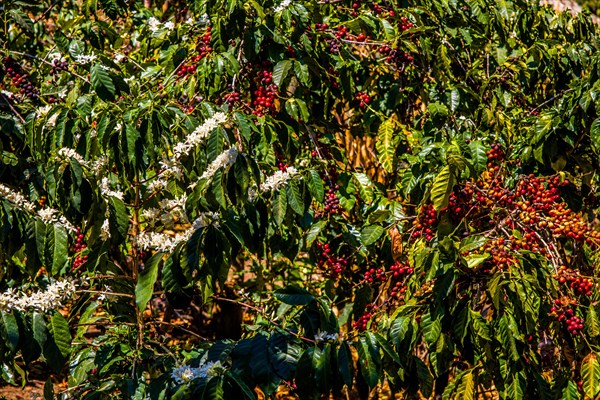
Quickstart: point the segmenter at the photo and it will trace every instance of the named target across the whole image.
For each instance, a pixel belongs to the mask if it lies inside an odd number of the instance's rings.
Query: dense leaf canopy
[[[27,378],[27,370],[40,359],[59,376],[68,376],[69,388],[57,397],[90,399],[249,398],[285,391],[306,399],[328,394],[365,399],[372,390],[411,397],[476,398],[486,392],[507,399],[596,397],[600,391],[600,325],[599,321],[597,199],[600,142],[600,57],[597,27],[584,15],[573,16],[524,0],[315,1],[227,0],[165,1],[164,5],[122,0],[49,1],[7,0],[0,4],[2,58],[0,64],[0,288],[0,375],[13,385]]]

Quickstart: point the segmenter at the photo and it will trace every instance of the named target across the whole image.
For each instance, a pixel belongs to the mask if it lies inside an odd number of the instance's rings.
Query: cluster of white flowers
[[[0,93],[5,96],[9,99],[11,99],[13,97],[13,93],[6,90],[0,90]]]
[[[100,233],[100,237],[103,241],[107,241],[111,236],[109,221],[108,219],[105,219],[101,227]]]
[[[185,210],[185,203],[187,199],[186,195],[175,199],[164,199],[159,202],[159,208],[150,208],[143,211],[142,214],[152,225],[155,221],[160,220],[163,225],[167,226],[171,226],[176,223],[189,223]]]
[[[154,33],[164,28],[170,31],[174,29],[175,25],[172,21],[165,22],[164,24],[160,22],[157,18],[153,17],[152,17],[147,20],[147,24],[151,32]]]
[[[237,157],[238,153],[238,149],[235,147],[231,147],[230,149],[226,150],[222,153],[209,165],[200,178],[201,179],[210,180],[217,171],[222,168],[227,168],[231,166],[235,161]]]
[[[263,192],[278,190],[281,186],[287,183],[294,175],[298,174],[298,171],[293,167],[288,167],[286,171],[278,171],[273,174],[266,179],[260,186],[260,190]]]
[[[181,167],[180,160],[187,155],[199,144],[209,136],[212,131],[227,120],[227,115],[221,112],[217,112],[210,118],[205,121],[186,137],[185,141],[177,143],[174,147],[172,157],[166,157],[160,162],[164,177],[175,177],[179,180],[183,175],[183,171]]]
[[[53,108],[49,105],[45,105],[47,106],[39,107],[38,110],[36,112],[36,117],[38,118],[42,118],[46,116],[50,111]]]
[[[73,149],[69,148],[62,148],[58,150],[57,156],[59,160],[66,160],[73,159],[77,161],[81,166],[87,167],[88,165],[86,160],[78,153]]]
[[[314,337],[315,342],[332,341],[336,341],[339,339],[339,335],[337,333],[331,334],[318,330]]]
[[[219,222],[219,215],[216,213],[207,212],[209,213],[201,213],[195,221],[191,225],[191,227],[181,232],[174,236],[168,235],[163,233],[148,231],[143,232],[138,235],[135,240],[135,244],[140,248],[145,250],[150,249],[154,249],[161,252],[169,253],[173,251],[178,244],[189,240],[194,232],[198,229],[210,225],[218,226]]]
[[[37,210],[34,204],[26,199],[23,195],[0,183],[0,196],[10,202],[18,208],[30,213],[35,213],[45,224],[58,223],[62,225],[70,232],[74,232],[76,229],[67,219],[56,210],[48,207]]]
[[[274,10],[275,14],[276,13],[280,12],[288,8],[292,2],[291,0],[283,0]]]
[[[103,177],[101,181],[100,188],[102,195],[109,197],[111,196],[123,200],[123,192],[116,190],[112,190],[110,186],[110,181],[108,177]]]
[[[207,138],[212,131],[227,120],[227,115],[221,112],[217,112],[212,117],[208,119],[201,125],[196,128],[192,133],[188,135],[185,141],[177,144],[174,148],[173,157],[179,160],[183,157],[189,154],[192,149],[193,149],[205,139]]]
[[[33,309],[44,313],[62,306],[63,302],[71,298],[76,290],[76,286],[72,281],[66,280],[52,282],[44,291],[38,291],[30,293],[20,292],[14,289],[9,289],[0,295],[0,310],[11,310],[24,311]]]
[[[171,373],[172,379],[178,384],[188,383],[194,379],[205,378],[209,378],[220,374],[225,371],[225,366],[219,361],[214,362],[210,361],[196,368],[186,365],[182,365],[174,369]]]
[[[11,203],[15,205],[15,206],[28,212],[34,212],[35,208],[34,204],[27,200],[23,195],[19,193],[14,191],[8,187],[0,183],[0,197],[4,198]]]
[[[160,178],[156,178],[149,183],[147,189],[151,192],[156,192],[161,191],[167,188],[168,184],[168,181],[162,177],[158,177]]]
[[[68,231],[72,233],[76,231],[76,227],[69,222],[63,215],[59,215],[59,211],[50,207],[46,207],[41,209],[36,212],[37,216],[46,224],[52,224],[57,223],[61,225]]]
[[[93,161],[90,165],[90,169],[94,172],[95,176],[100,177],[104,169],[108,166],[109,162],[108,156],[102,155],[100,157]]]
[[[75,62],[82,65],[85,65],[97,59],[97,57],[94,53],[87,55],[83,54],[77,55],[75,57]]]
[[[126,56],[118,52],[115,52],[113,58],[114,62],[118,64],[126,58]]]
[[[154,249],[161,252],[171,253],[179,243],[187,241],[192,236],[193,231],[189,229],[180,233],[175,236],[172,236],[162,233],[148,231],[140,233],[135,240],[137,246],[141,249],[147,250],[148,249]]]

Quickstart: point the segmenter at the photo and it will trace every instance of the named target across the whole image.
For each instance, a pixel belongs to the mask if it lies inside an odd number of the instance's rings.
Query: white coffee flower
[[[329,333],[318,330],[314,337],[315,342],[332,341],[336,341],[340,338],[338,334],[329,334]]]
[[[94,53],[87,55],[83,54],[77,55],[75,57],[75,62],[79,64],[84,65],[88,64],[93,61],[97,59],[97,57]]]
[[[0,293],[0,310],[8,311],[13,310],[21,311],[36,310],[44,313],[62,307],[64,302],[71,298],[75,294],[76,288],[74,282],[67,280],[56,281],[47,286],[46,291],[24,292],[18,291],[14,289],[9,289],[3,293]]]
[[[0,196],[16,206],[16,207],[28,212],[35,212],[35,205],[29,201],[21,194],[17,192],[2,184],[0,184]]]
[[[124,55],[118,52],[115,52],[113,58],[114,62],[118,64],[119,63],[124,60],[127,56]]]
[[[58,150],[57,155],[57,159],[60,160],[66,160],[73,159],[77,161],[80,165],[84,167],[88,165],[86,160],[78,153],[73,149],[69,148],[62,148]]]
[[[100,236],[100,237],[103,241],[107,241],[111,236],[109,221],[108,219],[105,219],[101,227]]]
[[[154,17],[152,17],[148,19],[146,23],[149,28],[150,31],[154,33],[160,29],[162,24],[161,23],[159,20]]]
[[[123,192],[116,190],[112,190],[110,186],[110,179],[107,177],[103,177],[101,181],[100,188],[101,193],[103,196],[110,197],[110,196],[115,197],[121,200],[123,200]]]
[[[298,174],[298,171],[293,167],[288,167],[286,171],[277,171],[272,175],[268,177],[260,186],[260,190],[263,192],[278,190],[281,186],[285,185],[294,175]]]
[[[227,168],[234,164],[238,154],[238,151],[236,147],[231,147],[230,149],[226,150],[217,157],[208,167],[202,175],[200,179],[210,180],[219,169],[223,168]]]
[[[291,0],[283,0],[273,11],[276,13],[280,12],[288,8],[292,2]]]

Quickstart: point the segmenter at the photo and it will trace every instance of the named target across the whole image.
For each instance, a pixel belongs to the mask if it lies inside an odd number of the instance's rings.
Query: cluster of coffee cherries
[[[208,55],[213,50],[210,43],[211,41],[211,26],[207,26],[206,31],[202,36],[198,38],[197,46],[197,50],[199,54],[196,57],[196,62],[199,61]]]
[[[69,67],[69,64],[67,60],[62,60],[58,58],[56,58],[52,60],[51,65],[51,69],[50,73],[51,75],[55,75],[60,72],[63,71],[67,71]]]
[[[406,52],[396,49],[391,48],[387,45],[380,46],[379,52],[385,57],[385,61],[389,64],[409,64],[414,62],[414,57]]]
[[[406,17],[401,17],[400,20],[400,27],[402,31],[405,31],[410,29],[414,27],[414,24]]]
[[[339,199],[337,196],[337,190],[339,190],[339,186],[336,184],[331,187],[327,191],[325,195],[325,201],[324,212],[330,214],[338,214],[341,210],[339,206]]]
[[[236,91],[235,91],[228,93],[223,96],[223,100],[229,104],[231,106],[232,106],[238,102],[240,101],[241,97],[240,93]]]
[[[182,77],[195,74],[197,68],[196,64],[191,63],[193,64],[182,65],[178,68],[177,72],[177,76]]]
[[[272,82],[272,72],[264,69],[258,73],[255,80],[256,88],[253,92],[254,97],[252,103],[253,108],[252,113],[258,116],[262,116],[276,111],[275,99],[277,96],[277,87]]]
[[[578,335],[583,330],[584,326],[584,320],[577,316],[575,314],[571,306],[577,306],[577,303],[567,298],[560,299],[555,299],[554,304],[551,309],[551,315],[557,317],[559,321],[564,321],[570,334],[574,335]]]
[[[361,91],[358,91],[355,95],[355,100],[359,101],[359,105],[360,107],[364,107],[367,105],[371,103],[372,99],[369,95]]]
[[[328,46],[329,44],[329,49],[331,53],[335,54],[339,53],[340,47],[340,40],[345,39],[349,36],[350,32],[348,27],[344,26],[339,26],[334,33],[334,38],[327,40]]]
[[[278,152],[276,152],[277,162],[277,166],[279,170],[285,172],[289,168],[289,164],[286,163],[282,154]]]
[[[496,143],[491,146],[490,150],[486,151],[486,155],[489,163],[495,161],[499,161],[504,160],[505,156],[505,154],[500,144]],[[493,166],[492,164],[488,164],[488,168],[492,168]]]
[[[177,71],[177,76],[181,78],[186,76],[195,74],[197,70],[197,63],[199,62],[209,54],[211,53],[213,49],[210,45],[211,37],[211,28],[209,25],[207,28],[207,32],[198,38],[197,52],[199,53],[192,57],[191,58],[191,62],[180,66]]]
[[[348,260],[344,257],[332,255],[332,251],[329,243],[325,243],[317,242],[316,245],[318,253],[317,256],[317,266],[322,269],[326,271],[327,275],[333,278],[336,278],[340,276],[348,266]]]
[[[435,236],[435,227],[439,221],[436,211],[433,206],[433,204],[425,204],[421,209],[417,217],[413,222],[415,230],[412,234],[412,238],[417,238],[423,236],[427,241],[431,241]]]
[[[567,283],[573,290],[577,295],[581,295],[592,296],[592,289],[594,286],[593,280],[587,277],[581,276],[580,272],[572,269],[565,266],[560,266],[557,272],[554,277],[557,280],[561,283]]]
[[[577,335],[583,330],[584,326],[584,320],[579,317],[573,314],[572,309],[567,309],[563,315],[568,331],[573,335]]]
[[[399,295],[404,293],[406,291],[405,280],[407,277],[413,274],[414,270],[406,261],[396,261],[390,268],[392,275],[393,279],[397,280],[390,290],[390,297],[394,298]]]
[[[82,231],[80,227],[77,227],[76,232],[76,240],[74,250],[76,254],[73,262],[72,269],[73,271],[77,271],[88,259],[88,255],[83,253],[87,246],[87,245],[84,241],[84,236]]]
[[[488,241],[484,246],[484,251],[490,254],[492,258],[491,262],[492,266],[494,266],[499,270],[505,270],[509,269],[509,267],[517,262],[517,260],[512,254],[511,242],[502,237]]]
[[[319,24],[321,23],[315,23],[315,29],[318,31],[324,31],[328,29],[329,27],[327,23]]]
[[[366,307],[366,312],[357,320],[352,323],[352,327],[358,331],[362,331],[366,330],[369,322],[378,308],[378,306],[374,304],[368,304]]]
[[[11,78],[12,82],[19,90],[19,94],[36,102],[39,98],[40,92],[28,79],[28,74],[23,71],[20,66],[16,61],[9,57],[5,57],[3,60],[6,67],[6,72],[9,78]]]
[[[372,283],[376,281],[384,282],[387,280],[387,276],[384,268],[380,268],[376,269],[375,268],[371,268],[365,272],[364,276],[364,280],[368,283]]]

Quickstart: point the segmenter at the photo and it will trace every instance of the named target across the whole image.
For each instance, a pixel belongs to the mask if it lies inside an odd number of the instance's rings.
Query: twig
[[[258,307],[236,300],[223,297],[217,295],[213,295],[212,298],[215,300],[223,301],[239,305],[253,310],[258,312],[262,316],[270,323],[275,326],[296,337],[304,341],[311,343],[316,343],[316,341],[312,339],[304,337],[303,336],[284,327],[270,318],[266,316],[264,310]]]
[[[111,292],[107,291],[84,290],[77,290],[76,293],[84,293],[101,294],[113,296],[118,296],[123,297],[134,298],[134,295],[130,294],[120,293]]]

